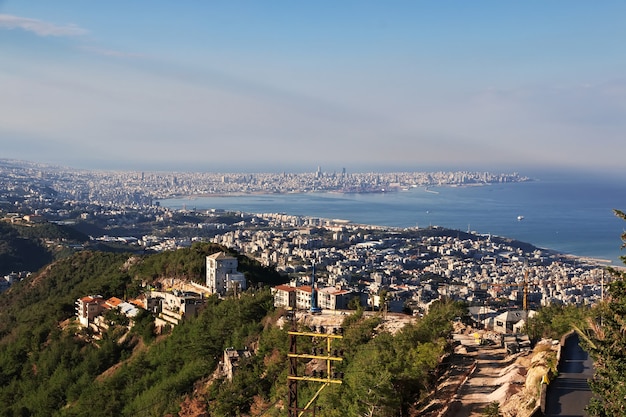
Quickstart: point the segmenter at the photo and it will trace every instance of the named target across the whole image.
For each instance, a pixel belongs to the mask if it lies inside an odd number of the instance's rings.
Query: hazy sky
[[[12,158],[90,168],[226,171],[314,171],[319,164],[325,171],[420,170],[435,168],[524,170],[534,166],[624,171],[626,148],[626,2],[622,1],[322,1],[168,1],[0,0],[0,158]]]

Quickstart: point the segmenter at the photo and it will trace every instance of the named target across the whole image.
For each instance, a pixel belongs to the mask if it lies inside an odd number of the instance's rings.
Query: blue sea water
[[[169,208],[221,209],[254,213],[277,213],[349,220],[355,223],[399,227],[425,227],[435,225],[448,228],[507,237],[530,243],[542,248],[550,249],[563,253],[609,260],[615,265],[622,265],[619,257],[626,254],[621,249],[621,236],[626,226],[626,222],[615,216],[613,209],[626,210],[626,187],[623,182],[592,177],[540,179],[528,182],[499,184],[479,186],[412,188],[402,191],[383,193],[360,194],[322,193],[254,195],[161,200],[161,205]]]

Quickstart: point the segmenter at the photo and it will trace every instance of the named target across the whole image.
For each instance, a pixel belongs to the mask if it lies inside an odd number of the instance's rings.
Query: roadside
[[[541,379],[548,369],[546,365],[547,357],[552,350],[551,341],[547,341],[533,352],[527,351],[511,355],[495,340],[499,340],[499,336],[485,331],[479,331],[459,325],[453,336],[456,343],[454,352],[448,359],[448,370],[440,377],[437,387],[415,416],[426,417],[481,417],[489,404],[497,402],[502,416],[530,416],[538,403],[538,389]]]
[[[525,381],[525,371],[517,361],[521,354],[507,356],[506,350],[502,346],[479,346],[475,351],[466,353],[475,360],[475,365],[467,380],[459,389],[450,406],[447,417],[468,417],[481,416],[486,406],[494,402],[502,404],[515,394],[523,389]]]

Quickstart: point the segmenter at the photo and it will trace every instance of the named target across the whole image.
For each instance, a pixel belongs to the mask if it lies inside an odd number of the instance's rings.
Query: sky
[[[0,158],[18,159],[80,168],[230,172],[326,171],[419,171],[437,169],[521,171],[533,169],[622,172],[626,150],[626,1],[552,1],[308,1],[168,1],[0,0]]]

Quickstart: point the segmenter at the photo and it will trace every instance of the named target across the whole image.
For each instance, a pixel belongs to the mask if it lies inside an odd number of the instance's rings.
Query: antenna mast
[[[321,309],[318,305],[318,296],[317,289],[315,281],[315,267],[313,263],[312,267],[311,282],[311,286],[310,313],[315,314],[321,313]]]

